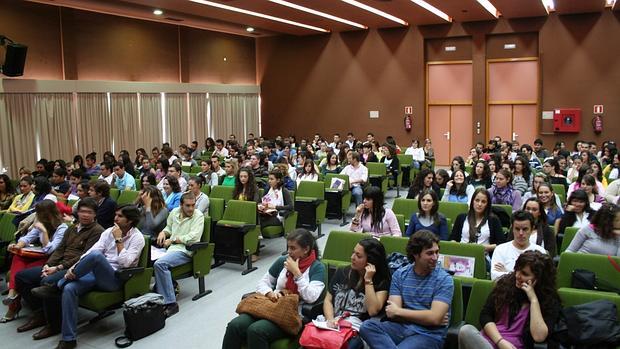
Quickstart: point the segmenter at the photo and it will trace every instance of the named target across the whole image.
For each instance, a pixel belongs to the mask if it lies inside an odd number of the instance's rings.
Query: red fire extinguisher
[[[592,120],[592,124],[594,131],[596,134],[600,134],[603,130],[603,123],[601,115],[595,115],[595,116]]]
[[[412,120],[410,115],[406,115],[404,119],[404,123],[405,129],[407,132],[411,131],[412,127]]]

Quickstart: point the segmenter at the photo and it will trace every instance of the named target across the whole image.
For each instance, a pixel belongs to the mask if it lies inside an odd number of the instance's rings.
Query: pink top
[[[402,233],[396,217],[394,213],[391,209],[385,208],[385,214],[382,221],[381,230],[376,232],[372,225],[372,219],[371,215],[363,216],[362,217],[359,225],[354,225],[352,222],[349,230],[357,232],[365,232],[370,234],[377,238],[381,236],[391,235],[392,236],[402,236]]]
[[[496,324],[497,329],[503,338],[519,349],[524,349],[523,331],[529,317],[529,311],[530,309],[529,304],[525,304],[511,321],[510,325],[508,322],[509,311],[507,306],[504,307],[502,314],[499,320]],[[484,336],[494,348],[498,347],[483,333]]]

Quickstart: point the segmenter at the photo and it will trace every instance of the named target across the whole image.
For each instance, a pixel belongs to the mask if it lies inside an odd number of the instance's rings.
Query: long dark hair
[[[453,185],[450,189],[450,194],[460,196],[465,196],[467,195],[466,190],[468,185],[467,181],[467,177],[464,169],[460,169],[453,171],[452,175],[450,179],[453,181]],[[463,175],[464,179],[463,183],[457,186],[456,182],[454,180],[455,176],[457,172],[461,172]]]
[[[357,243],[363,248],[367,258],[367,263],[373,264],[375,266],[376,272],[373,277],[373,284],[378,285],[385,282],[390,283],[391,276],[386,259],[386,252],[384,246],[376,238],[365,238]],[[363,278],[360,278],[359,273],[349,268],[349,273],[348,284],[349,288],[354,289],[359,292],[364,288]]]
[[[620,209],[617,205],[609,203],[604,203],[600,209],[595,212],[590,221],[594,228],[594,230],[601,238],[606,240],[615,238],[613,222]]]
[[[4,181],[5,185],[5,194],[15,194],[16,192],[16,190],[11,181],[9,176],[5,174],[0,174],[0,179],[2,179]]]
[[[489,217],[492,213],[492,207],[491,196],[488,190],[483,187],[478,187],[474,192],[471,200],[469,209],[467,215],[467,222],[469,225],[469,243],[477,243],[477,237],[479,236],[481,228],[487,223]],[[485,195],[487,200],[487,205],[484,212],[483,217],[480,224],[476,225],[476,213],[474,208],[474,204],[475,198],[480,194]]]
[[[420,192],[418,199],[418,203],[419,215],[424,215],[422,208],[421,202],[424,196],[430,195],[433,202],[433,205],[430,211],[430,216],[433,220],[433,225],[438,227],[440,224],[440,217],[438,212],[439,206],[439,200],[437,195],[435,191],[430,189],[425,189]]]
[[[233,193],[233,198],[238,199],[239,195],[244,195],[245,200],[253,201],[257,191],[258,190],[253,172],[248,167],[242,167],[237,173],[235,177],[235,187]],[[239,179],[241,172],[245,172],[248,176],[248,181],[244,188],[244,186]]]
[[[540,246],[542,242],[544,237],[544,233],[549,227],[547,221],[547,216],[546,211],[544,205],[540,202],[538,198],[534,197],[530,197],[532,198],[527,199],[523,206],[523,211],[527,207],[528,202],[534,202],[538,204],[539,208],[539,213],[540,215],[535,222],[535,226],[537,234],[536,244]],[[549,250],[550,246],[545,246],[546,249]],[[552,201],[555,201],[554,197]]]
[[[492,175],[489,166],[487,162],[483,160],[479,160],[474,163],[472,174],[470,178],[473,180],[473,179],[486,181],[487,180],[491,180]],[[483,166],[483,172],[479,178],[475,171],[478,164],[482,164]]]
[[[143,192],[148,194],[151,199],[152,199],[150,208],[154,216],[155,216],[163,209],[167,208],[165,201],[161,192],[154,184],[143,189]]]
[[[534,286],[534,290],[538,299],[543,317],[551,312],[561,303],[556,288],[556,269],[550,256],[537,251],[524,251],[518,258],[515,264],[514,271],[501,277],[497,282],[489,297],[491,297],[495,311],[496,321],[501,317],[505,307],[508,307],[510,324],[522,307],[524,303],[528,303],[528,298],[525,292],[516,286],[516,272],[522,270],[528,265],[534,275],[536,282]]]
[[[46,199],[38,203],[35,208],[36,216],[37,220],[43,224],[48,233],[50,240],[54,234],[57,228],[63,223],[62,218],[58,209],[55,203],[52,200]]]
[[[435,174],[432,170],[427,168],[423,168],[416,176],[411,186],[412,192],[416,194],[415,198],[418,198],[418,194],[422,192],[425,188],[424,183],[424,179],[430,174],[434,175],[433,176],[433,184],[435,181]]]
[[[450,165],[450,169],[453,173],[455,171],[453,162],[456,161],[459,163],[459,168],[464,171],[465,169],[465,163],[463,157],[459,156],[455,156],[452,160]]]
[[[587,193],[581,189],[573,191],[567,201],[567,205],[570,205],[574,200],[581,201],[585,203],[583,215],[587,215],[588,219],[589,220],[593,211],[590,205],[589,199]],[[563,234],[566,228],[573,226],[577,219],[576,213],[567,211],[562,216],[557,234]]]
[[[519,161],[522,163],[522,177],[525,179],[526,183],[529,183],[531,174],[531,170],[530,167],[529,162],[526,158],[521,155],[520,155],[515,158],[514,163],[516,168],[516,162]]]
[[[362,218],[371,215],[372,227],[375,232],[381,232],[383,227],[382,226],[382,221],[385,214],[384,201],[384,195],[380,188],[374,186],[370,186],[364,190],[363,194],[363,198],[373,200],[373,205],[372,212],[365,207],[362,214]]]

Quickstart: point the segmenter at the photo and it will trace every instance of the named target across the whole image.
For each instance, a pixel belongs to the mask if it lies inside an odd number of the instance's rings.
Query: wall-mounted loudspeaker
[[[8,43],[6,46],[6,53],[4,63],[2,67],[2,74],[12,77],[22,76],[23,75],[27,52],[27,46],[19,44],[13,43]]]

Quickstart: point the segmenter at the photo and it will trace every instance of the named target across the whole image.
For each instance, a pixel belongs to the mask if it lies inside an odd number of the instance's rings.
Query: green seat
[[[372,185],[378,186],[384,194],[387,192],[388,185],[387,168],[385,164],[381,163],[369,162],[364,165],[368,168],[368,183]]]
[[[16,227],[13,223],[13,220],[16,216],[16,214],[6,212],[1,214],[0,221],[0,267],[5,267],[5,263],[7,262],[8,252],[6,248],[9,244],[15,240]]]
[[[189,173],[191,169],[191,165],[189,166],[181,166],[182,168],[182,172]]]
[[[395,214],[401,214],[404,218],[407,223],[413,214],[414,213],[418,212],[418,199],[410,199],[398,198],[393,201],[392,210]]]
[[[91,175],[89,181],[92,184],[96,183],[98,181],[99,175]]]
[[[209,184],[205,184],[201,186],[201,192],[202,192],[208,196],[210,195],[211,191],[211,186]]]
[[[322,262],[331,267],[348,266],[351,262],[351,255],[356,244],[361,240],[370,237],[372,235],[347,231],[331,231],[328,235],[324,249],[322,258]]]
[[[590,302],[603,299],[608,300],[612,302],[616,305],[617,315],[620,319],[620,295],[611,293],[589,292],[582,292],[583,290],[574,289],[566,288],[560,288],[558,291],[563,307],[573,306]]]
[[[562,204],[565,204],[566,202],[566,187],[562,184],[552,184],[553,191],[558,195]]]
[[[219,220],[223,218],[225,206],[228,201],[232,199],[233,195],[234,188],[232,187],[222,186],[218,185],[211,188],[211,192],[209,196],[210,203],[209,204],[209,216],[212,218],[213,222],[217,222]]]
[[[120,194],[120,190],[118,188],[112,187],[110,189],[110,198],[118,203],[117,201]]]
[[[439,201],[439,212],[443,214],[447,218],[448,218],[453,222],[455,222],[458,215],[468,212],[469,208],[468,204],[464,203],[452,202],[447,202]]]
[[[475,326],[476,328],[480,330],[481,326],[479,321],[480,313],[488,297],[491,293],[495,284],[489,280],[480,280],[476,279],[472,287],[465,314],[465,323]]]
[[[597,281],[601,280],[605,284],[620,289],[620,273],[614,267],[605,255],[578,253],[565,252],[560,255],[560,260],[558,265],[557,284],[557,288],[571,288],[572,272],[576,269],[582,269],[591,271],[596,273]],[[577,290],[577,292],[596,293],[609,293],[609,292],[590,290]],[[620,264],[620,257],[611,257],[618,263]]]
[[[261,235],[265,238],[276,238],[282,236],[286,236],[293,231],[296,227],[298,216],[298,212],[292,211],[289,215],[285,217],[283,225],[275,226],[269,226],[261,229]]]
[[[215,226],[214,236],[215,250],[214,257],[216,262],[212,267],[217,267],[223,264],[227,261],[235,262],[241,264],[247,263],[247,268],[241,273],[244,275],[257,269],[252,266],[251,255],[256,253],[258,248],[258,238],[260,231],[260,227],[257,223],[257,204],[253,201],[249,201],[229,200],[222,219],[217,222]]]
[[[407,256],[406,248],[409,238],[404,237],[388,236],[381,236],[380,241],[383,245],[385,249],[388,256],[392,253],[397,252]]]
[[[440,247],[440,253],[446,255],[469,257],[475,258],[474,273],[474,278],[479,279],[488,279],[486,268],[485,254],[483,245],[477,244],[462,243],[451,241],[440,241],[439,245]],[[460,277],[464,283],[471,283],[473,278]]]
[[[89,292],[80,297],[79,302],[79,306],[98,313],[99,315],[90,321],[94,322],[112,314],[111,310],[119,307],[127,300],[149,292],[150,282],[153,272],[153,268],[147,268],[150,248],[150,238],[144,235],[145,245],[140,255],[138,264],[135,268],[117,269],[117,274],[122,280],[126,280],[123,286],[120,290],[112,292],[96,291]]]
[[[340,198],[340,206],[334,205],[333,209],[328,205],[326,214],[328,218],[335,217],[342,217],[342,222],[341,226],[347,225],[346,219],[346,215],[351,204],[352,195],[349,188],[349,175],[333,174],[326,174],[324,179],[325,189],[326,196],[331,195],[335,195]],[[338,178],[344,180],[345,182],[342,190],[332,189],[330,188],[331,184],[333,178]],[[335,213],[339,212],[339,214]]]
[[[414,174],[416,169],[413,166],[413,156],[404,154],[397,154],[399,161],[399,171],[398,186],[402,186],[403,176],[405,170],[409,172],[409,177],[410,184],[414,178]]]
[[[562,238],[562,241],[560,249],[559,254],[563,253],[568,247],[573,239],[576,235],[579,230],[579,228],[575,227],[569,227],[567,228],[566,228]]]
[[[131,204],[135,203],[136,200],[140,194],[140,192],[139,191],[129,190],[122,190],[116,201],[118,206],[125,204]]]
[[[510,217],[512,218],[512,215],[513,209],[511,205],[499,204],[494,204],[491,206],[503,209],[509,216]]]
[[[463,324],[464,314],[463,294],[462,285],[460,279],[456,278],[452,278],[454,287],[453,297],[450,309],[451,313],[447,336],[444,344],[444,348],[458,348],[458,332]]]
[[[310,204],[314,206],[315,210],[314,221],[310,221],[311,217],[306,217],[300,216],[297,222],[297,226],[309,229],[310,230],[314,230],[318,227],[318,235],[319,239],[323,235],[322,232],[321,226],[325,219],[326,215],[327,202],[325,200],[324,182],[301,181],[297,189],[295,199],[295,211],[302,213],[299,209],[306,204]]]
[[[189,246],[188,249],[193,252],[192,261],[188,263],[175,267],[171,268],[172,279],[176,280],[190,277],[194,277],[198,282],[198,293],[192,297],[194,301],[212,292],[205,289],[205,276],[210,272],[214,251],[215,245],[210,242],[211,222],[211,218],[205,215],[204,220],[204,226],[200,241]]]
[[[135,181],[136,189],[137,191],[141,191],[142,187],[142,182],[140,178],[139,179],[139,175],[136,179],[135,177]]]

